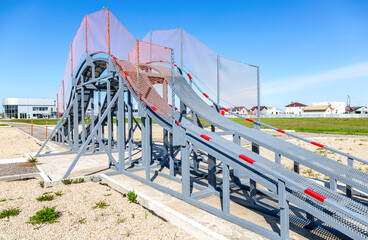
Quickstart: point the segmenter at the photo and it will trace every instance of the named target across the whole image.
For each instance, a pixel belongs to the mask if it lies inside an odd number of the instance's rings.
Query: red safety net
[[[122,76],[127,76],[127,81],[131,88],[137,95],[138,99],[143,102],[155,112],[168,120],[171,120],[171,108],[168,103],[169,99],[168,94],[170,90],[169,87],[171,80],[173,68],[171,68],[172,64],[171,55],[173,51],[169,48],[143,41],[136,41],[136,47],[128,54],[128,61],[117,61],[118,68]]]
[[[68,56],[63,79],[64,85],[62,88],[62,93],[59,94],[59,101],[67,104],[67,99],[69,99],[71,91],[71,81],[72,77],[76,77],[75,75],[82,62],[85,58],[86,54],[90,54],[98,52],[109,54],[116,57],[121,60],[127,59],[128,54],[135,46],[136,39],[134,37],[116,18],[107,8],[102,10],[88,15],[85,15],[72,42]],[[62,110],[67,106],[62,106]]]

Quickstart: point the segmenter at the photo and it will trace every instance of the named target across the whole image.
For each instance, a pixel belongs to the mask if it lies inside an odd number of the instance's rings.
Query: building
[[[282,114],[282,111],[274,107],[267,107],[266,109],[266,113],[264,114],[271,115],[275,115]]]
[[[251,115],[257,115],[258,113],[258,108],[257,106],[253,106],[251,109]],[[263,115],[267,114],[267,107],[263,106],[260,106],[260,114]]]
[[[350,110],[351,108],[351,113],[356,114],[368,114],[368,108],[364,106],[360,106],[358,107],[351,107]]]
[[[4,118],[10,119],[13,118],[34,119],[35,118],[52,118],[57,117],[56,104],[54,100],[52,99],[27,98],[4,98],[2,103],[4,110]]]
[[[295,102],[291,102],[291,104],[285,106],[286,108],[285,113],[288,114],[301,114],[303,112],[303,108],[307,106],[308,105],[305,105],[301,103]]]
[[[248,110],[243,106],[235,106],[237,107],[233,107],[231,110],[231,111],[237,113],[235,114],[244,115],[248,115]]]
[[[333,111],[333,107],[332,109],[331,105],[315,105],[313,106],[307,106],[303,108],[303,114],[331,114]]]
[[[333,110],[332,111],[333,114],[344,114],[346,111],[346,103],[344,102],[316,102],[311,104],[313,105],[311,106],[319,106],[326,105],[330,105]]]

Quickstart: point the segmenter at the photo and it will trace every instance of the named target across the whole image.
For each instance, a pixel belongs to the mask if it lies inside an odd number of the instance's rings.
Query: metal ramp
[[[62,178],[68,178],[81,157],[96,154],[107,154],[110,171],[108,175],[124,174],[243,227],[251,230],[271,239],[289,239],[290,222],[300,227],[312,229],[317,237],[337,239],[368,239],[368,207],[331,189],[322,186],[309,179],[281,166],[277,160],[282,155],[327,175],[352,187],[367,193],[367,174],[359,171],[263,133],[257,130],[243,127],[225,118],[201,99],[182,76],[183,71],[175,66],[173,51],[169,48],[137,40],[133,49],[129,49],[127,60],[120,60],[110,52],[110,43],[108,38],[108,52],[97,52],[89,53],[87,47],[82,61],[74,71],[72,91],[68,106],[59,122],[35,156],[49,156],[58,154],[75,153],[75,157]],[[279,229],[268,229],[249,221],[243,216],[237,214],[230,206],[234,204],[272,215],[278,219]],[[48,140],[69,147],[70,151],[62,153],[41,153]],[[208,131],[198,126],[198,121],[186,118],[186,107],[190,108],[194,113],[212,124],[212,131]],[[152,124],[153,120],[162,128],[162,144],[155,143],[152,138]],[[259,146],[263,146],[275,152],[276,161],[272,161],[259,155]],[[89,102],[91,105],[91,125],[85,124],[85,111]],[[252,151],[240,146],[240,137],[252,142]],[[215,197],[221,202],[217,208],[205,200],[209,197]],[[138,104],[138,115],[141,120],[133,118],[133,102]],[[140,129],[140,142],[133,142],[133,134]],[[181,187],[174,189],[170,186],[172,181]],[[102,15],[106,13],[109,24],[109,9],[102,11]],[[175,107],[176,101],[180,100],[180,112]],[[224,135],[232,135],[232,140],[224,139]],[[165,181],[157,181],[157,176],[163,177]],[[102,105],[101,94],[106,96]],[[116,113],[116,124],[112,115]],[[219,133],[216,128],[223,130]]]

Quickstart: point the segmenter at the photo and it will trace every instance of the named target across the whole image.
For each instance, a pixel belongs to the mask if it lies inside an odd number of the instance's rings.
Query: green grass
[[[129,191],[127,194],[128,199],[130,203],[136,203],[137,201],[137,199],[138,195],[133,191]]]
[[[3,120],[7,122],[22,123],[26,123],[31,124],[31,119],[14,119],[10,120]],[[33,119],[33,124],[38,125],[46,125],[46,119]],[[48,125],[56,125],[58,121],[58,119],[49,119],[48,121]]]
[[[20,211],[19,209],[15,208],[8,208],[10,209],[6,209],[1,212],[0,213],[0,219],[7,218],[9,219],[10,216],[15,216],[19,215]]]
[[[55,220],[59,217],[60,213],[61,212],[55,211],[56,206],[52,207],[45,207],[41,210],[37,212],[36,213],[35,215],[29,218],[29,222],[27,222],[33,224],[44,223],[51,223],[58,222]]]
[[[40,202],[45,201],[52,201],[54,199],[54,195],[48,194],[43,194],[43,195],[35,199],[38,201],[42,201]]]
[[[0,124],[0,127],[10,126],[8,124]]]
[[[107,207],[110,206],[110,205],[102,201],[95,203],[95,206],[92,208],[94,209],[98,208],[102,208],[102,209]]]
[[[368,118],[262,118],[261,121],[262,122],[280,129],[287,130],[294,130],[300,132],[323,133],[331,134],[354,135],[368,135]],[[245,120],[238,118],[232,118],[230,119],[242,125],[245,125]],[[247,121],[246,124],[247,127],[253,128],[253,123]],[[210,124],[201,119],[202,122],[210,126]]]

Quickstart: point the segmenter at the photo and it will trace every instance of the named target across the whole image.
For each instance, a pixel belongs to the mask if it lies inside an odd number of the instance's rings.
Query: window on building
[[[33,111],[47,111],[48,109],[48,107],[33,107]]]
[[[4,105],[4,108],[5,118],[18,118],[18,106],[16,105]]]

